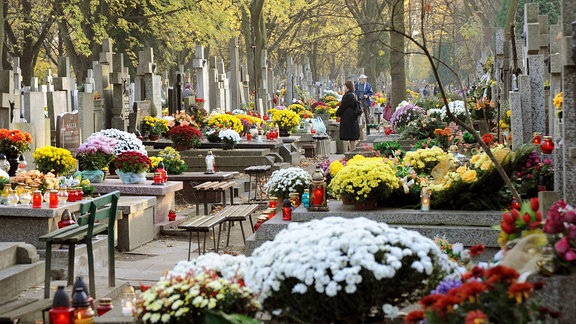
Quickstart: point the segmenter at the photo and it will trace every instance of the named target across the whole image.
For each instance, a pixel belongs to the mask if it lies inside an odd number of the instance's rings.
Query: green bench
[[[93,199],[81,202],[80,207],[78,212],[77,223],[54,231],[40,237],[39,242],[45,242],[46,246],[45,277],[44,298],[49,298],[50,293],[52,250],[52,245],[59,244],[68,246],[68,268],[67,285],[73,285],[74,281],[74,270],[75,248],[75,244],[86,244],[89,273],[89,286],[91,297],[96,298],[95,276],[93,246],[92,241],[94,236],[104,233],[107,233],[108,249],[108,283],[109,287],[115,287],[114,237],[116,216],[118,208],[119,191],[115,191]]]

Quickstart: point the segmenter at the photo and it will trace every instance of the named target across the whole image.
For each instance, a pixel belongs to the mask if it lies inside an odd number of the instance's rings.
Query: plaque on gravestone
[[[79,118],[78,111],[71,112],[73,113],[66,112],[58,114],[57,118],[56,127],[56,146],[62,148],[69,150],[74,156],[78,146],[82,143],[81,134],[80,123]]]

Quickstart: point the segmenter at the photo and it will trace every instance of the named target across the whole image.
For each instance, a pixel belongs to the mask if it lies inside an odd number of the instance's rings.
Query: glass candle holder
[[[50,191],[49,200],[49,207],[52,208],[58,208],[59,199],[58,196],[58,191],[56,190],[52,190]]]
[[[33,192],[32,201],[32,208],[41,208],[43,199],[42,194],[40,190],[36,190]]]

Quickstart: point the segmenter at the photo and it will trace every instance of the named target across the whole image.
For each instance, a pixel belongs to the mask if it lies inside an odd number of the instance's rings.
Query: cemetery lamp
[[[326,196],[326,183],[324,179],[324,175],[320,167],[317,167],[312,177],[309,187],[309,194],[310,194],[308,211],[328,211]]]
[[[421,193],[421,211],[429,211],[430,209],[430,192],[428,188],[427,187],[423,187]]]
[[[542,134],[539,132],[534,132],[533,135],[532,143],[535,145],[540,145],[542,141]]]
[[[65,286],[59,286],[54,296],[52,307],[49,311],[49,324],[69,324],[74,322],[74,309],[70,305],[70,300],[68,295],[65,290]]]
[[[25,170],[27,166],[27,162],[23,154],[19,156],[19,162],[17,172],[18,173],[25,171]]]
[[[552,154],[552,153],[554,149],[554,143],[552,139],[552,136],[545,136],[542,138],[544,138],[541,145],[541,149],[543,154]]]
[[[94,319],[95,311],[91,308],[88,296],[82,287],[77,287],[75,290],[72,301],[72,305],[75,309],[74,316],[74,323],[93,323]]]

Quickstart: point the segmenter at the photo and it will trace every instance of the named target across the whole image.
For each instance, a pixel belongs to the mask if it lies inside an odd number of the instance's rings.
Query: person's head
[[[349,81],[346,81],[344,85],[345,85],[345,89],[346,91],[344,92],[354,92],[354,85],[352,81],[348,80]]]
[[[359,79],[360,83],[364,84],[366,82],[367,78],[368,77],[364,74],[361,74],[359,77]]]

